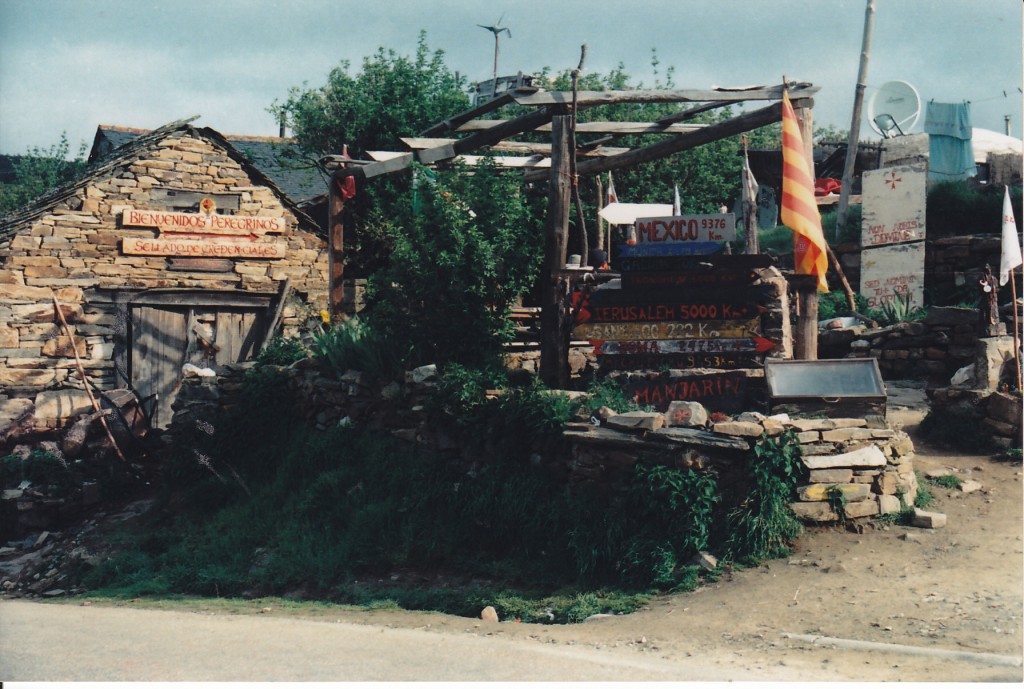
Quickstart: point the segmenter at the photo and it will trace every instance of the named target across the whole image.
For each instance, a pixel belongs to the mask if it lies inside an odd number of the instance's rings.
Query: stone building
[[[132,138],[95,161],[83,176],[0,220],[0,431],[11,420],[33,413],[35,428],[57,428],[90,405],[75,360],[76,352],[93,387],[100,391],[129,388],[148,403],[154,425],[163,426],[170,421],[170,405],[181,382],[185,363],[204,368],[251,359],[279,326],[292,333],[327,306],[327,249],[321,232],[314,220],[220,133],[181,121]]]

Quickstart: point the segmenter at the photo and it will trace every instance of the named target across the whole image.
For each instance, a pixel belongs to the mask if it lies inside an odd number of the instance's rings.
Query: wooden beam
[[[467,110],[439,123],[432,126],[421,132],[420,136],[427,137],[436,136],[455,129],[462,123],[466,121],[495,110],[513,102],[512,96],[509,92],[482,104]]]
[[[468,153],[495,144],[504,139],[528,131],[532,131],[551,121],[555,111],[549,108],[543,108],[514,119],[505,121],[484,131],[479,132],[464,139],[457,140],[452,144],[424,150],[416,154],[417,159],[424,163],[431,163],[454,157],[459,154]]]
[[[621,155],[582,161],[577,168],[578,175],[593,174],[632,166],[666,157],[672,154],[755,129],[770,123],[781,120],[781,103],[775,103],[767,107],[744,114],[721,123],[710,125],[702,129],[642,148],[636,149]],[[543,172],[536,171],[525,174],[525,182],[535,182],[544,180]]]
[[[580,106],[588,106],[619,103],[696,102],[718,101],[781,100],[783,88],[782,84],[774,86],[763,86],[746,89],[674,90],[583,91],[578,93],[577,102]],[[544,91],[526,95],[513,95],[513,99],[519,106],[547,106],[573,103],[572,92],[552,92]],[[810,84],[793,84],[789,91],[791,98],[809,97],[821,89]]]
[[[537,143],[510,141],[500,141],[490,148],[495,151],[520,154],[549,156],[551,151],[551,143]],[[414,151],[436,147],[455,143],[459,139],[447,138],[404,137],[400,139],[404,144]],[[577,155],[594,157],[615,155],[626,152],[631,149],[623,147],[611,147],[588,144],[577,148]]]
[[[578,122],[576,129],[577,133],[594,134],[615,134],[622,135],[645,134],[675,134],[686,133],[708,126],[703,124],[696,124],[641,122],[592,121],[594,122]],[[457,131],[463,132],[488,130],[507,121],[503,120],[472,120],[459,127]],[[534,131],[546,132],[551,130],[551,124],[539,126]]]

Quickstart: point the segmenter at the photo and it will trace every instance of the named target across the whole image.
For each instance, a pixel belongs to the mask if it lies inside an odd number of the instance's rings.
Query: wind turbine
[[[506,27],[500,26],[503,15],[498,20],[493,26],[477,25],[481,28],[483,28],[493,33],[495,41],[493,72],[492,98],[496,96],[497,79],[498,69],[499,43],[500,34],[504,32],[511,38],[510,30]]]

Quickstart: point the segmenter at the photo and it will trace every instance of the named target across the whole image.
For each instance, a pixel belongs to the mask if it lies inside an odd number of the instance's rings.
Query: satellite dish
[[[903,81],[889,81],[884,84],[872,95],[867,104],[867,115],[869,124],[873,130],[884,138],[890,138],[908,133],[917,122],[920,116],[921,103],[919,94],[911,84]]]

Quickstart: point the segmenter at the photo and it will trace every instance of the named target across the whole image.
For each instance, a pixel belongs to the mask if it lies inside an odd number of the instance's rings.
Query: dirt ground
[[[1022,465],[986,456],[957,455],[932,446],[914,431],[925,412],[922,390],[890,383],[889,422],[900,424],[915,438],[917,470],[949,468],[982,484],[982,489],[969,493],[930,486],[936,500],[929,509],[949,515],[947,527],[934,530],[866,523],[861,533],[838,527],[811,528],[800,538],[791,557],[727,575],[695,592],[663,597],[630,616],[599,616],[579,625],[553,626],[504,622],[497,624],[439,614],[352,610],[298,613],[349,623],[569,646],[686,664],[688,659],[724,670],[736,680],[972,681],[1022,682],[1024,555]],[[269,616],[297,614],[288,610],[249,610]],[[877,643],[867,650],[850,648],[850,641]]]

